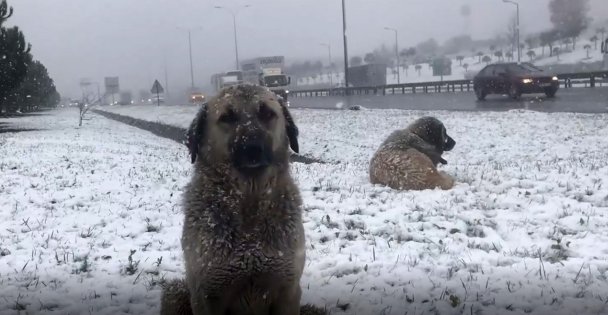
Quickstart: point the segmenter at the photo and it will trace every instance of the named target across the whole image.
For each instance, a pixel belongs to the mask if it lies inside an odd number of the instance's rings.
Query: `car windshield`
[[[287,77],[284,75],[271,75],[269,76],[265,76],[264,78],[264,82],[266,86],[273,87],[287,85]]]
[[[521,64],[516,64],[508,65],[507,67],[507,71],[511,73],[521,74],[528,73],[536,73],[541,72],[543,71],[529,64],[523,63]]]
[[[608,0],[0,0],[0,315],[50,314],[139,315],[158,314],[257,315],[455,315],[608,315]]]

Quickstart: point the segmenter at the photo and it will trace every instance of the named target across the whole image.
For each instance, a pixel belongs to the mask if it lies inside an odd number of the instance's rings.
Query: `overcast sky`
[[[165,59],[167,65],[170,89],[190,86],[187,28],[192,28],[192,39],[196,85],[201,86],[208,84],[211,73],[233,69],[235,64],[232,18],[228,11],[213,8],[218,5],[238,10],[237,21],[240,59],[266,55],[285,55],[288,62],[307,59],[327,58],[327,49],[319,43],[331,43],[335,62],[342,62],[341,0],[68,0],[7,0],[16,12],[8,23],[20,26],[33,47],[33,55],[47,66],[61,93],[75,98],[80,94],[79,79],[86,77],[102,83],[105,76],[120,76],[122,89],[132,89],[135,95],[142,89],[150,89],[155,78],[164,83]],[[411,46],[432,37],[440,42],[453,36],[463,34],[468,29],[475,39],[488,38],[504,32],[515,7],[498,0],[346,0],[350,56],[367,52],[383,43],[393,45],[393,34],[382,29],[387,26],[399,29],[400,47]],[[520,0],[522,33],[550,28],[547,0]],[[608,14],[608,0],[591,0],[593,22],[605,21]],[[461,14],[461,6],[469,4],[472,10],[467,23]]]

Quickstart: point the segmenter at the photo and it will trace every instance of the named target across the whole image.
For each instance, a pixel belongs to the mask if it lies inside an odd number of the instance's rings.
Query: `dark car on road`
[[[513,99],[518,99],[522,94],[539,93],[543,93],[550,98],[554,97],[559,87],[559,80],[555,75],[549,74],[529,63],[499,63],[489,65],[482,69],[474,78],[474,90],[478,100],[484,100],[487,95],[492,94],[508,95]]]

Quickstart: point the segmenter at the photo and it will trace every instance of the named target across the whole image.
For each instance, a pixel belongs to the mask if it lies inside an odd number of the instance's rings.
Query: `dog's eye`
[[[219,120],[220,122],[229,124],[236,123],[238,120],[237,114],[232,110],[230,110],[220,115]]]
[[[264,121],[268,121],[276,117],[276,116],[275,112],[271,109],[264,103],[260,103],[259,110],[258,114],[260,119]]]

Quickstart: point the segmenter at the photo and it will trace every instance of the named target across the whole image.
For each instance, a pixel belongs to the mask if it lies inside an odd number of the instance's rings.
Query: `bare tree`
[[[90,94],[83,94],[83,99],[78,102],[79,114],[79,127],[82,127],[82,123],[87,112],[92,108],[92,104]]]
[[[534,50],[529,50],[527,53],[527,55],[530,59],[531,62],[536,56],[536,54]]]
[[[550,19],[553,24],[555,29],[559,32],[561,36],[567,37],[571,39],[572,45],[574,50],[576,46],[576,39],[588,26],[590,19],[588,13],[590,9],[589,4],[589,0],[552,0],[549,4],[549,10],[551,15]]]
[[[419,76],[421,76],[422,65],[418,64],[415,65],[415,70],[417,71]]]
[[[500,50],[498,50],[494,52],[494,56],[498,58],[498,59],[500,62],[503,58],[503,52]]]
[[[462,63],[465,57],[461,55],[460,55],[456,57],[457,61],[459,61],[459,62],[462,67]]]
[[[590,44],[586,44],[584,47],[585,51],[586,49],[587,59],[591,58],[590,57],[589,53],[590,53],[591,46]]]
[[[516,49],[517,45],[517,17],[518,16],[514,15],[509,19],[507,30],[506,37],[509,44],[511,53],[513,54]]]
[[[559,62],[560,58],[560,48],[558,47],[554,47],[552,51],[553,53],[553,55],[557,56],[557,59]]]
[[[468,63],[464,63],[462,66],[465,70],[465,72],[468,72],[469,64]]]
[[[542,55],[544,56],[544,50],[545,46],[549,46],[549,50],[550,56],[553,56],[553,51],[554,51],[553,47],[554,43],[558,40],[558,32],[554,30],[551,30],[543,32],[540,35],[540,40],[543,51]]]

